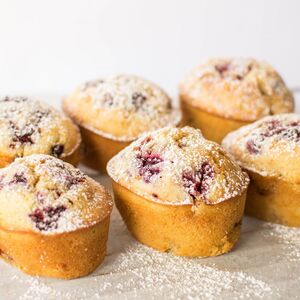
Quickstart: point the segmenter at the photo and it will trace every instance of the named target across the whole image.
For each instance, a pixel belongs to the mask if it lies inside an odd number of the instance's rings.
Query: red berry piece
[[[51,207],[49,206],[45,208],[41,209],[38,208],[34,210],[35,211],[28,216],[32,219],[31,220],[35,223],[36,228],[40,230],[41,231],[47,231],[51,229],[56,229],[58,226],[58,221],[61,216],[61,215],[66,209],[65,205],[60,205],[56,207]]]
[[[216,71],[222,76],[224,75],[224,73],[228,71],[230,67],[230,64],[228,63],[223,63],[225,64],[220,64],[215,66]]]
[[[9,182],[10,186],[12,184],[18,184],[22,183],[25,184],[27,183],[27,179],[24,174],[25,173],[16,173],[13,177],[11,181]]]
[[[143,180],[147,183],[149,183],[154,175],[156,175],[160,173],[160,169],[159,165],[163,160],[163,158],[158,154],[148,152],[144,154],[139,154],[136,156],[139,162],[139,175],[142,176]]]
[[[32,139],[32,135],[34,132],[34,130],[32,128],[27,131],[23,132],[15,132],[13,139],[14,142],[20,142],[22,144],[32,144],[34,143]]]
[[[198,196],[203,195],[204,197],[209,188],[209,184],[210,182],[214,177],[214,171],[212,166],[207,162],[203,162],[199,170],[195,171],[196,172],[188,171],[184,171],[182,175],[183,185],[186,190],[193,199],[194,199]]]
[[[12,97],[6,96],[2,98],[1,97],[0,102],[14,102],[18,103],[27,101],[29,99],[25,97]]]
[[[0,176],[0,191],[2,189],[4,185],[3,180],[4,177],[2,176]]]
[[[266,130],[260,135],[263,137],[271,137],[275,135],[277,135],[284,131],[285,129],[282,125],[278,120],[273,120],[269,122],[267,122],[267,130]]]
[[[113,102],[113,97],[110,93],[106,93],[104,96],[104,103],[110,106],[112,106],[114,101]]]
[[[251,139],[247,141],[246,144],[246,149],[247,149],[249,153],[254,154],[258,154],[260,150],[258,145],[254,142],[255,141]]]
[[[68,188],[69,188],[74,185],[76,185],[80,183],[82,183],[86,181],[86,177],[80,173],[79,173],[75,175],[70,173],[70,174],[65,175],[64,178],[66,182]]]
[[[274,120],[267,122],[267,128],[264,132],[260,133],[262,138],[266,138],[275,136],[279,136],[279,135],[284,138],[293,141],[298,142],[300,138],[300,122],[296,121],[288,122],[290,123],[284,124],[277,120]]]
[[[132,102],[136,109],[139,109],[147,99],[147,97],[142,94],[143,93],[136,92],[132,94]]]

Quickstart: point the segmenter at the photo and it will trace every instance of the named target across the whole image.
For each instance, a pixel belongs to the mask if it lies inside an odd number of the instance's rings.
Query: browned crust
[[[230,132],[234,131],[242,126],[249,124],[249,122],[245,121],[240,121],[227,118],[221,117],[215,114],[209,113],[199,108],[193,106],[189,104],[185,101],[183,97],[181,97],[181,104],[183,115],[183,125],[191,126],[200,129],[202,132],[204,137],[208,139],[216,142],[220,144],[225,136]]]
[[[87,129],[81,126],[79,126],[82,135],[83,145],[84,143],[82,154],[82,162],[89,167],[97,170],[103,173],[106,173],[106,166],[109,160],[114,156],[120,151],[130,144],[131,142],[118,141],[106,138]]]
[[[216,113],[217,112],[212,112],[208,110],[206,110],[202,107],[201,107],[194,105],[193,104],[190,97],[184,94],[181,94],[180,97],[180,101],[182,105],[183,101],[185,104],[201,111],[209,114],[213,116],[228,120],[230,121],[243,122],[248,124],[253,122],[256,120],[251,121],[240,118],[231,118],[224,116],[221,115]]]
[[[62,160],[66,162],[71,164],[76,167],[79,164],[80,160],[81,156],[80,158],[80,153],[81,145],[79,144],[77,148],[70,154],[60,158],[62,159]]]
[[[248,170],[247,171],[251,179],[247,195],[246,208],[246,213],[249,215],[265,221],[276,223],[288,226],[300,227],[300,184],[286,182],[277,177],[271,176],[263,176]]]
[[[8,262],[16,266],[27,274],[58,278],[69,279],[84,276],[94,271],[101,263],[105,257],[109,226],[110,215],[100,222],[90,227],[65,233],[52,235],[44,235],[31,232],[9,231],[0,228],[0,256]]]
[[[7,156],[2,154],[2,156],[0,153],[0,168],[1,168],[5,167],[14,161],[14,158]]]
[[[80,145],[78,145],[76,149],[70,154],[60,158],[61,159],[64,161],[69,163],[75,166],[75,167],[79,164],[80,160]],[[3,168],[7,166],[11,163],[17,158],[15,157],[13,157],[2,154],[0,154],[0,168]]]
[[[163,252],[171,252],[176,255],[182,256],[199,257],[216,256],[227,252],[231,250],[238,240],[240,235],[241,221],[244,210],[246,191],[241,195],[215,205],[208,205],[202,202],[192,210],[192,205],[173,206],[173,205],[157,203],[146,199],[130,191],[116,182],[113,182],[113,187],[116,205],[123,219],[132,235],[140,242],[146,245]]]

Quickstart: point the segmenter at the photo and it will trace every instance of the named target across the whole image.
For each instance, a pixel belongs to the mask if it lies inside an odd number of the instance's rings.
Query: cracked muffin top
[[[25,97],[7,97],[0,97],[0,165],[4,166],[8,163],[12,161],[17,157],[21,157],[33,154],[47,154],[62,158],[72,154],[79,146],[81,139],[79,131],[77,127],[69,118],[45,103]]]
[[[104,78],[88,82],[77,88],[76,91],[63,101],[63,110],[78,124],[101,135],[112,139],[124,141],[130,141],[135,139],[142,134],[148,131],[154,130],[171,125],[176,125],[180,122],[181,116],[179,109],[174,107],[174,104],[168,95],[160,88],[154,84],[146,80],[136,76],[130,75],[118,75],[110,77]]]
[[[182,100],[209,113],[222,117],[240,121],[254,121],[265,116],[283,113],[294,112],[294,101],[293,96],[278,73],[269,64],[252,59],[243,58],[237,59],[220,59],[212,59],[194,69],[180,85],[180,95]]]
[[[191,127],[177,128],[168,127],[146,134],[134,142],[119,153],[109,161],[107,169],[109,175],[114,181],[133,192],[149,200],[166,204],[181,205],[193,205],[200,201],[209,204],[216,204],[239,195],[245,191],[248,185],[249,180],[247,174],[241,171],[240,167],[228,157],[219,145],[213,142],[204,139],[200,131]]]
[[[300,183],[300,114],[282,114],[280,115],[266,117],[252,124],[243,127],[227,135],[223,141],[222,144],[228,152],[243,168],[260,174],[263,176],[276,176],[290,182]]]
[[[101,185],[96,182],[71,165],[51,156],[39,154],[16,159],[14,162],[5,168],[0,169],[0,226],[8,230],[31,232],[45,234],[54,234],[72,231],[90,226],[104,219],[111,212],[112,206],[112,201],[110,196]]]

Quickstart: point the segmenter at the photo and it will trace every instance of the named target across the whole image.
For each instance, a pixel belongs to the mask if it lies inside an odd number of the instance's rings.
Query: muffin
[[[47,104],[25,97],[7,97],[0,97],[0,168],[4,167],[19,157],[27,156],[33,154],[48,154],[76,165],[79,161],[81,137],[77,126],[68,118]]]
[[[243,126],[253,122],[265,116],[283,113],[293,112],[294,108],[294,101],[293,96],[278,73],[268,64],[251,59],[213,59],[195,69],[180,85],[180,96],[183,113],[183,123],[190,125],[196,128],[200,128],[204,136],[209,139],[220,143],[226,134]]]
[[[136,239],[142,243],[163,252],[169,252],[181,256],[199,257],[216,256],[230,251],[239,238],[247,187],[249,180],[247,174],[242,172],[239,166],[227,156],[218,144],[204,139],[200,131],[191,127],[177,128],[166,127],[162,129],[146,134],[127,147],[109,161],[107,169],[109,175],[112,179],[116,205],[129,230]]]
[[[105,255],[110,215],[112,208],[112,199],[102,186],[82,173],[71,165],[51,156],[39,154],[17,159],[7,167],[0,169],[0,256],[5,260],[31,275],[36,275],[68,279],[87,275],[97,268],[103,260]]]
[[[153,130],[169,125],[177,125],[181,118],[179,109],[175,107],[168,95],[160,88],[148,81],[137,76],[125,75],[119,75],[111,77],[104,78],[88,82],[76,89],[74,93],[63,101],[63,110],[80,126],[84,144],[84,163],[90,167],[106,173],[106,165],[109,159],[144,133]]]
[[[246,206],[246,213],[259,219],[289,226],[300,226],[300,115],[294,114],[282,114],[280,115],[266,117],[252,124],[243,127],[234,132],[230,133],[223,141],[223,145],[229,153],[240,165],[243,169],[247,171],[251,179],[248,191]]]

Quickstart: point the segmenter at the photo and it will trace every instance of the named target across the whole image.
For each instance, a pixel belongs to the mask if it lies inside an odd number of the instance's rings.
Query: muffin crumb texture
[[[0,98],[0,153],[6,157],[22,157],[27,155],[39,153],[44,154],[48,154],[62,158],[73,153],[78,147],[81,141],[79,130],[71,121],[71,120],[50,106],[41,102],[25,97],[6,97]]]
[[[212,59],[194,69],[180,85],[180,94],[182,99],[190,104],[207,112],[212,113],[225,118],[242,121],[254,121],[265,116],[282,113],[293,112],[294,108],[294,101],[293,96],[276,70],[266,63],[247,58],[223,59]]]
[[[133,192],[150,200],[158,202],[177,205],[190,204],[194,205],[198,201],[202,201],[208,204],[215,204],[239,195],[245,190],[248,184],[248,176],[240,169],[238,165],[229,158],[218,144],[204,139],[200,131],[190,127],[178,128],[167,127],[151,133],[146,134],[126,148],[113,158],[108,165],[108,172],[114,181]]]
[[[103,188],[80,171],[69,164],[47,155],[34,155],[24,158],[20,158],[6,168],[0,169],[0,222],[1,226],[9,230],[32,231],[46,235],[67,232],[93,225],[105,218],[111,210],[112,203],[107,201],[108,195]]]
[[[224,139],[222,144],[228,151],[239,163],[242,167],[256,172],[262,175],[277,176],[285,178],[292,181],[296,181],[300,180],[300,171],[299,173],[300,160],[299,156],[300,152],[300,115],[294,114],[283,114],[279,115],[266,117],[252,124],[243,127],[231,133]]]
[[[135,139],[145,132],[153,130],[170,125],[177,125],[181,119],[181,115],[179,110],[170,98],[161,88],[147,80],[133,75],[126,75],[123,74],[90,81],[82,85],[68,98],[64,102],[64,110],[80,125],[101,135],[114,140],[129,141]]]

